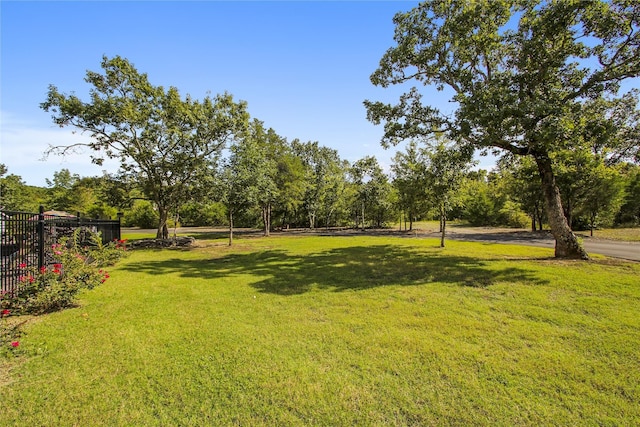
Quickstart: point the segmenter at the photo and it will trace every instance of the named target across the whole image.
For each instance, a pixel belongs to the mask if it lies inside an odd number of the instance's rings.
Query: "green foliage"
[[[52,250],[58,262],[50,266],[44,266],[36,272],[23,264],[20,288],[16,295],[4,296],[2,308],[11,310],[23,314],[41,314],[66,308],[74,304],[77,293],[83,289],[92,289],[105,281],[109,276],[103,268],[114,264],[123,257],[125,248],[125,241],[112,242],[104,246],[99,235],[83,228],[77,228],[69,238],[62,238],[58,244],[53,245]]]
[[[465,180],[461,192],[462,203],[463,207],[462,212],[462,219],[467,220],[472,226],[488,226],[498,224],[500,206],[496,206],[497,199],[493,197],[493,193],[488,183],[483,180]]]
[[[204,202],[192,201],[184,204],[179,211],[180,224],[187,227],[194,226],[217,226],[226,224],[226,211],[223,204],[219,202]]]
[[[78,184],[80,180],[80,176],[76,174],[72,174],[68,169],[63,169],[54,173],[53,180],[46,179],[48,187],[48,194],[47,205],[50,209],[70,212],[74,213],[80,211],[84,204],[81,200],[86,195],[84,191],[78,191]]]
[[[39,207],[44,201],[44,196],[45,190],[41,188],[26,185],[20,176],[12,174],[6,175],[8,171],[5,165],[0,164],[0,208],[6,210],[28,212],[37,212]]]
[[[520,207],[530,218],[533,230],[542,229],[544,213],[544,201],[537,168],[533,159],[522,157],[505,156],[499,164],[499,176],[504,182],[505,189],[508,194],[510,199],[518,203]]]
[[[156,210],[154,210],[152,203],[145,200],[135,202],[131,210],[126,211],[123,220],[123,225],[129,227],[136,226],[142,228],[154,228],[158,225],[159,216]]]
[[[568,225],[555,179],[552,158],[560,152],[590,149],[611,159],[635,158],[638,151],[638,128],[637,95],[617,98],[621,80],[640,76],[640,58],[638,48],[640,4],[623,1],[556,2],[544,1],[458,2],[435,0],[422,3],[406,13],[399,13],[394,17],[396,46],[391,47],[382,57],[379,67],[371,76],[372,83],[385,87],[412,81],[446,91],[456,106],[454,113],[424,104],[420,90],[414,87],[402,95],[396,105],[365,101],[368,119],[375,124],[384,124],[383,146],[395,145],[403,140],[433,135],[442,132],[461,145],[499,154],[507,152],[516,156],[530,156],[536,163],[542,185],[548,220],[555,238],[557,256],[588,258]]]
[[[411,141],[406,148],[406,152],[398,151],[394,157],[391,169],[393,173],[393,184],[398,193],[398,203],[401,209],[408,216],[410,224],[409,229],[413,229],[413,221],[417,218],[425,214],[428,210],[428,181],[427,166],[429,162],[424,149],[419,148],[415,141]]]
[[[52,84],[40,108],[54,113],[52,119],[56,125],[73,127],[92,135],[91,142],[80,144],[93,150],[93,162],[101,165],[105,157],[120,160],[121,173],[137,181],[147,198],[153,201],[158,210],[157,237],[168,237],[167,223],[170,213],[175,213],[193,195],[198,184],[207,181],[203,178],[214,172],[219,156],[230,140],[245,131],[248,119],[245,102],[234,102],[232,95],[226,93],[197,101],[188,96],[183,99],[175,87],[166,90],[161,86],[155,86],[126,59],[117,56],[111,59],[104,57],[102,63],[103,74],[88,70],[85,80],[92,86],[90,102],[84,102],[75,95],[64,95]],[[51,148],[50,153],[65,154],[77,146],[72,145]]]
[[[505,225],[509,227],[518,228],[526,228],[530,225],[531,221],[527,214],[521,210],[518,204],[509,200],[507,200],[499,211],[499,217],[498,221],[500,225]]]
[[[621,207],[616,216],[616,224],[626,224],[632,226],[640,226],[640,167],[631,165],[627,165],[625,172],[624,170],[625,184],[624,199]]]
[[[353,164],[350,170],[357,196],[353,211],[364,229],[367,222],[372,226],[378,228],[387,222],[395,219],[393,187],[379,165],[377,159],[372,156],[366,156]]]
[[[304,219],[299,219],[300,223],[304,224],[310,228],[316,228],[322,221],[327,227],[335,223],[344,220],[350,210],[351,193],[347,181],[348,163],[341,161],[337,150],[321,146],[316,142],[309,142],[303,143],[295,139],[291,144],[293,153],[301,160],[304,168],[304,179],[306,183],[302,199],[301,207],[304,213]]]

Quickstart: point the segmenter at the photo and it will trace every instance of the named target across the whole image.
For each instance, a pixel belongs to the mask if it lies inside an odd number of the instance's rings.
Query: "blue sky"
[[[382,55],[393,43],[393,14],[414,8],[416,1],[234,2],[149,2],[22,2],[1,0],[0,161],[8,166],[10,173],[20,175],[27,184],[45,186],[55,171],[65,168],[82,176],[99,176],[104,168],[113,173],[117,168],[117,163],[107,163],[102,167],[91,165],[86,155],[41,159],[47,146],[82,141],[88,138],[53,126],[50,115],[39,108],[51,83],[66,93],[74,92],[85,100],[90,86],[83,81],[87,70],[99,71],[102,55],[127,57],[141,72],[147,73],[152,84],[177,87],[181,93],[198,99],[226,91],[247,102],[250,114],[288,140],[317,141],[322,145],[337,149],[341,157],[352,162],[366,155],[375,155],[386,169],[395,151],[380,148],[382,128],[367,122],[363,99],[396,102],[401,88],[382,89],[372,85],[369,80]]]
[[[396,101],[399,88],[385,89],[374,87],[369,80],[382,55],[393,43],[393,14],[410,9],[418,3],[411,1],[379,2],[52,2],[27,2],[1,1],[1,144],[0,161],[8,166],[10,173],[20,175],[27,184],[45,186],[45,178],[52,179],[54,171],[66,168],[83,176],[101,175],[103,169],[116,171],[117,163],[109,163],[102,167],[91,165],[86,155],[41,159],[48,145],[76,142],[89,138],[53,126],[50,115],[39,108],[51,83],[66,93],[74,92],[85,100],[90,86],[83,80],[87,70],[99,71],[102,55],[127,57],[141,72],[147,73],[152,84],[177,87],[182,94],[201,99],[207,95],[227,91],[248,104],[249,113],[289,140],[317,141],[322,145],[337,149],[342,158],[354,161],[366,155],[375,155],[386,168],[395,150],[383,150],[379,144],[383,129],[368,122],[362,102],[366,99]]]

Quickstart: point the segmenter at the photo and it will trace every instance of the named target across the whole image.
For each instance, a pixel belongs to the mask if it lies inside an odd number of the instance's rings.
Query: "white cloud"
[[[114,173],[118,167],[118,163],[114,161],[105,161],[103,166],[92,165],[88,149],[83,153],[71,154],[63,157],[54,155],[44,158],[46,150],[51,146],[68,145],[87,141],[89,136],[74,133],[68,128],[58,128],[50,124],[26,120],[5,111],[0,111],[0,162],[6,165],[9,173],[19,175],[28,185],[46,186],[46,178],[52,179],[53,173],[64,168],[69,169],[71,173],[87,176],[101,175],[103,170]]]

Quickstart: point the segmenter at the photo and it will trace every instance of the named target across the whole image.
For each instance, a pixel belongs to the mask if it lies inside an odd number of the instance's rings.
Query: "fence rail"
[[[53,264],[57,261],[52,250],[52,245],[57,244],[60,238],[71,235],[76,228],[84,227],[101,234],[103,244],[121,238],[120,229],[120,220],[102,220],[81,218],[79,215],[75,216],[57,214],[47,214],[41,206],[39,213],[34,213],[7,211],[0,211],[0,247],[1,251],[0,264],[1,269],[0,286],[0,291],[5,294],[13,294],[20,289],[22,276],[25,269],[39,269],[44,266]]]

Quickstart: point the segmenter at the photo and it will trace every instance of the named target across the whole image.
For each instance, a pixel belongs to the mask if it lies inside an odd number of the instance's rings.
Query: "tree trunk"
[[[444,248],[445,246],[446,221],[446,213],[444,203],[441,207],[440,217],[441,231],[441,238],[440,247]]]
[[[233,212],[230,208],[229,210],[229,246],[232,246],[233,240]]]
[[[555,181],[555,177],[553,173],[551,160],[548,155],[545,153],[534,156],[536,161],[540,175],[547,214],[551,231],[556,241],[555,250],[555,257],[560,258],[589,259],[588,255],[571,229],[564,214],[559,190]]]
[[[362,202],[362,218],[361,216],[362,222],[362,231],[366,230],[365,229],[365,204],[366,203]]]
[[[156,238],[159,239],[169,239],[169,232],[167,224],[168,218],[168,209],[158,206],[159,216],[159,223]]]
[[[334,209],[330,209],[326,217],[326,222],[325,226],[327,230],[329,230],[330,224],[330,219]]]
[[[315,229],[315,213],[309,212],[309,219],[310,229]]]
[[[267,237],[270,235],[271,221],[271,206],[269,202],[268,204],[262,207],[262,216],[264,227],[264,236]]]
[[[542,210],[537,202],[536,203],[535,209],[537,220],[538,218],[538,226],[539,231],[543,231],[543,214]]]

